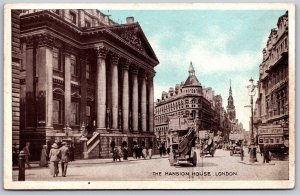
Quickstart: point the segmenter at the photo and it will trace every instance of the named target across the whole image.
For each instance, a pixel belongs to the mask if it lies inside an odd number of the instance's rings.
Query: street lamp
[[[258,87],[253,84],[254,81],[251,77],[250,79],[250,85],[247,86],[248,90],[248,94],[251,98],[251,102],[250,100],[251,106],[251,136],[250,151],[250,156],[249,161],[252,163],[257,162],[256,152],[256,148],[254,140],[253,127],[253,95],[254,97],[256,93],[255,88]]]

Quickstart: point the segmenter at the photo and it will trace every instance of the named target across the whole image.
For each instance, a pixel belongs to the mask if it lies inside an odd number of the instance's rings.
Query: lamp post
[[[254,80],[251,77],[250,79],[250,85],[247,86],[248,90],[248,93],[251,99],[250,101],[251,107],[251,134],[250,151],[250,156],[249,161],[252,163],[257,162],[256,152],[256,148],[254,140],[253,127],[253,95],[254,97],[256,93],[255,89],[256,87],[253,83]]]

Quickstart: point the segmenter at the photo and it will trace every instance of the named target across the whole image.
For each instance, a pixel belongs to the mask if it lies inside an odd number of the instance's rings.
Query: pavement
[[[255,164],[256,166],[250,166],[246,163],[249,162],[249,157],[247,153],[242,164],[241,159],[239,155],[230,156],[229,151],[217,150],[214,157],[208,155],[198,159],[197,166],[194,167],[189,164],[183,164],[180,166],[170,166],[167,156],[161,157],[158,155],[154,155],[152,159],[142,160],[144,159],[137,160],[130,157],[128,161],[115,162],[111,159],[97,159],[77,160],[69,163],[67,177],[61,177],[61,176],[53,178],[50,174],[50,168],[38,167],[37,163],[31,164],[35,167],[31,169],[26,169],[26,180],[29,181],[110,181],[119,181],[168,181],[172,180],[181,181],[190,181],[199,180],[214,181],[243,180],[277,180],[288,179],[288,161],[284,160],[275,160],[271,162],[273,164]],[[17,180],[18,174],[18,170],[13,170],[13,180]],[[258,161],[262,162],[260,158],[258,154]]]
[[[69,165],[75,165],[73,166],[80,165],[97,165],[110,163],[118,163],[134,161],[139,160],[150,160],[149,157],[146,159],[141,158],[139,159],[135,159],[132,157],[128,157],[128,160],[125,160],[121,159],[121,161],[118,161],[114,162],[112,159],[112,158],[91,159],[77,159],[74,161],[69,162]],[[39,161],[30,161],[30,164],[31,168],[28,168],[26,164],[25,165],[25,169],[41,169],[46,168],[48,167],[42,167],[39,165]],[[168,158],[168,156],[166,155],[161,157],[158,155],[153,155],[151,159]],[[13,166],[13,170],[18,170],[18,166]]]

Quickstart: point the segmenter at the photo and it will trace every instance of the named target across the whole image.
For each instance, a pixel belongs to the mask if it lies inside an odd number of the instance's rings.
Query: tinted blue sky
[[[249,129],[249,124],[250,110],[244,106],[249,104],[250,100],[246,87],[251,76],[257,81],[258,77],[258,68],[262,58],[262,50],[265,46],[269,34],[272,28],[276,28],[278,18],[285,13],[285,10],[245,10],[241,11],[235,10],[174,10],[170,11],[158,10],[109,10],[100,10],[106,14],[111,14],[111,19],[124,24],[127,16],[133,16],[141,26],[160,62],[156,68],[155,85],[155,100],[161,97],[161,92],[165,91],[186,79],[188,75],[187,69],[191,60],[196,70],[196,75],[203,86],[208,87],[212,87],[216,94],[221,94],[223,98],[223,107],[227,106],[229,82],[231,80],[237,114],[237,118],[243,123],[245,129]]]

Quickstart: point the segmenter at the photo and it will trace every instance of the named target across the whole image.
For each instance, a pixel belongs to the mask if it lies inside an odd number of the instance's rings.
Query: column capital
[[[54,40],[55,38],[51,35],[48,33],[40,33],[42,34],[35,35],[35,40],[37,44],[37,47],[41,47],[48,46],[52,47],[54,44]]]
[[[78,59],[82,62],[87,62],[90,56],[89,54],[85,53],[80,53],[80,58]]]
[[[94,50],[95,51],[98,58],[106,58],[108,51],[108,49],[104,46],[97,46],[99,47],[95,47]]]
[[[118,64],[120,57],[120,55],[115,53],[111,53],[111,63],[114,64]]]
[[[131,73],[134,74],[138,74],[139,70],[137,66],[133,65],[131,67]]]
[[[155,77],[155,72],[151,72],[147,74],[147,76],[148,80],[153,81],[154,75]]]
[[[31,35],[24,37],[23,41],[24,40],[26,44],[26,48],[28,49],[32,49],[34,44],[35,40],[33,35]]]
[[[141,78],[145,79],[146,77],[147,79],[147,72],[144,70],[140,70],[140,74]]]
[[[63,47],[63,51],[64,55],[70,55],[76,53],[74,47],[71,46],[67,44],[64,44]]]
[[[122,64],[122,69],[125,70],[129,70],[129,68],[132,63],[130,60],[124,60]]]

